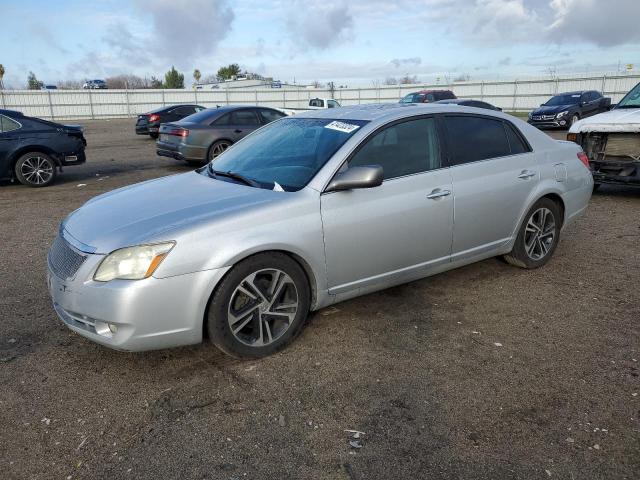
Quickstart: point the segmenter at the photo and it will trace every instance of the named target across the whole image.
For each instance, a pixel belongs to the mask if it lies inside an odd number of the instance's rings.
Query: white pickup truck
[[[306,111],[313,110],[317,110],[331,108],[336,108],[341,107],[340,103],[334,99],[326,98],[317,98],[317,97],[309,100],[308,104],[306,108],[295,109],[283,108],[279,108],[282,112],[288,115],[293,115]]]
[[[583,119],[572,125],[567,136],[568,140],[574,141],[581,145],[589,159],[596,187],[605,183],[640,187],[640,84],[638,84],[610,111]]]

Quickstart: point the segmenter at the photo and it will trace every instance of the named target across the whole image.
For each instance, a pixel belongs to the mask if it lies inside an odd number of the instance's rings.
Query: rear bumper
[[[600,184],[611,184],[633,186],[640,187],[640,162],[618,162],[606,161],[604,162],[590,162],[593,176],[594,182]]]
[[[165,142],[159,140],[156,144],[157,146],[157,155],[165,157],[173,158],[178,160],[189,161],[205,162],[207,153],[206,148],[184,144],[182,143],[177,144]]]
[[[139,135],[147,135],[149,134],[149,130],[147,126],[148,125],[140,125],[142,126],[136,125],[135,128],[135,133]]]
[[[60,166],[69,166],[78,165],[82,164],[86,162],[86,154],[83,150],[76,152],[72,152],[66,153],[59,155]]]

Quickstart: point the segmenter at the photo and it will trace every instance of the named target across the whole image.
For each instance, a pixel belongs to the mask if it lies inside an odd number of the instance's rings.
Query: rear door
[[[236,142],[253,131],[260,127],[261,123],[258,116],[256,109],[241,109],[230,112],[230,117],[229,132],[231,136],[231,141]]]
[[[373,164],[382,165],[384,172],[384,183],[379,187],[327,193],[321,194],[321,211],[325,244],[326,264],[330,293],[337,294],[374,289],[423,276],[430,270],[449,261],[453,216],[453,198],[449,169],[443,166],[435,118],[423,117],[393,123],[377,131],[364,140],[342,168]]]
[[[539,182],[539,170],[530,147],[522,135],[510,122],[498,118],[479,115],[452,114],[445,116],[447,143],[447,156],[451,172],[455,202],[455,220],[453,232],[452,261],[481,256],[497,249],[510,240],[516,229],[525,204]]]
[[[0,178],[10,175],[9,155],[13,152],[16,140],[18,139],[21,126],[19,122],[1,114],[0,117]]]

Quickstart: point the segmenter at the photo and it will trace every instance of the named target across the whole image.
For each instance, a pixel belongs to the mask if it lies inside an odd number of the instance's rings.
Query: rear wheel
[[[208,316],[208,331],[211,341],[224,352],[233,356],[256,358],[268,356],[282,349],[296,337],[303,327],[310,309],[310,291],[308,281],[305,273],[298,263],[286,254],[275,252],[254,255],[234,266],[221,282],[211,299]]]
[[[230,146],[231,146],[231,142],[225,140],[221,140],[213,143],[209,149],[208,154],[208,160],[210,161],[212,160],[221,154]]]
[[[20,157],[16,163],[15,168],[15,174],[17,179],[23,184],[32,187],[44,187],[50,185],[54,180],[56,176],[56,165],[53,159],[47,154],[40,152],[30,152]]]
[[[549,198],[542,198],[529,210],[521,227],[512,251],[503,257],[509,264],[523,268],[531,269],[540,267],[547,263],[553,254],[559,241],[562,215],[558,204]]]

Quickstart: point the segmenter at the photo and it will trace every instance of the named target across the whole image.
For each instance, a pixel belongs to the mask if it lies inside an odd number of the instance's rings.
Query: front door
[[[424,276],[429,270],[449,261],[452,234],[453,212],[453,196],[449,169],[442,166],[435,118],[425,117],[395,123],[373,134],[365,140],[342,168],[363,165],[382,165],[384,172],[384,183],[379,187],[321,194],[321,210],[324,235],[327,273],[330,294],[335,294],[374,289]]]

